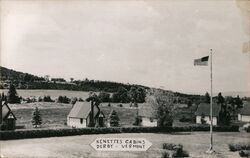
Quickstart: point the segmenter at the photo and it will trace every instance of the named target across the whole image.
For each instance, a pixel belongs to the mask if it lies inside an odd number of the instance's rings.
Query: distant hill
[[[146,89],[150,88],[145,86],[140,85],[130,84],[126,84],[115,82],[110,81],[88,80],[76,80],[72,82],[67,82],[61,78],[61,81],[57,82],[56,80],[47,80],[43,77],[39,77],[35,75],[30,74],[17,71],[3,67],[0,66],[0,79],[1,83],[0,88],[2,89],[7,88],[10,83],[14,84],[18,89],[51,89],[68,90],[89,91],[98,91],[113,92],[117,92],[117,91],[119,87],[123,87],[127,89],[128,91],[132,87],[142,87]]]
[[[42,77],[40,77],[30,74],[21,72],[10,69],[0,66],[0,80],[3,81],[16,81],[23,82],[40,81],[44,81],[46,80]]]
[[[109,81],[89,80],[88,79],[82,80],[75,80],[71,82],[67,82],[62,78],[57,78],[61,80],[46,79],[43,77],[41,77],[27,73],[22,72],[10,69],[3,67],[0,66],[0,89],[4,89],[8,88],[9,84],[11,83],[15,85],[17,89],[33,89],[56,90],[67,90],[82,91],[107,92],[111,93],[118,92],[119,88],[122,87],[126,89],[128,91],[133,87],[137,88],[141,87],[147,90],[151,88],[146,86],[133,84],[127,84]],[[161,89],[160,90],[167,92],[172,93],[178,98],[178,102],[183,103],[188,103],[191,99],[191,101],[198,100],[202,99],[203,96],[199,95],[183,94],[185,93],[174,92]],[[151,89],[155,89],[157,88],[153,88]]]

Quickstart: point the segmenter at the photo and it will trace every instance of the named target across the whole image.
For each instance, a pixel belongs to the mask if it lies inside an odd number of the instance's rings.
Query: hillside
[[[110,81],[88,80],[89,79],[81,80],[75,80],[71,82],[66,82],[64,79],[60,78],[61,81],[56,81],[55,77],[50,80],[46,79],[43,77],[38,77],[38,76],[27,73],[17,71],[3,67],[0,66],[0,79],[1,83],[0,85],[0,89],[8,88],[8,86],[11,82],[15,85],[17,89],[51,89],[66,90],[87,91],[98,91],[113,92],[117,92],[119,87],[123,87],[128,90],[132,87],[142,87],[146,89],[150,88],[145,86],[140,85],[130,84],[126,84],[115,82]]]

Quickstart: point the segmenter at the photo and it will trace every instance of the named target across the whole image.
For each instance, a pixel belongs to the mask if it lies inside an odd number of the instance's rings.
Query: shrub
[[[66,104],[70,103],[70,99],[66,96],[59,96],[57,100],[58,103],[66,103]]]
[[[78,99],[79,102],[82,102],[85,101],[81,98]]]
[[[170,158],[170,154],[169,153],[165,151],[164,153],[163,151],[161,158]]]
[[[38,102],[42,102],[43,100],[44,99],[40,96],[38,99]]]
[[[175,146],[173,155],[171,156],[174,158],[189,157],[189,156],[188,152],[183,150],[183,146],[182,145],[178,145],[176,146]]]
[[[79,135],[86,134],[95,134],[116,133],[141,133],[139,132],[148,133],[167,132],[167,133],[171,132],[175,132],[192,131],[190,130],[197,131],[209,131],[209,127],[194,127],[196,128],[190,127],[163,127],[165,128],[159,127],[111,127],[107,128],[83,128],[79,129],[75,128],[75,129],[70,128],[60,129],[48,129],[32,130],[12,131],[0,131],[0,135],[1,135],[0,139],[4,140],[15,139],[33,138],[52,137]],[[248,144],[248,148],[242,148],[242,150],[249,150],[249,146]],[[225,128],[230,132],[231,128]],[[167,149],[169,147],[163,147]],[[164,145],[167,146],[169,145]]]
[[[174,150],[174,149],[176,145],[177,144],[167,143],[163,143],[163,147],[161,148],[168,150]]]
[[[191,119],[190,118],[186,118],[184,115],[178,120],[181,122],[191,122]]]
[[[248,144],[240,143],[238,144],[229,144],[228,146],[230,151],[235,152],[235,151],[248,150],[250,149],[250,146]]]
[[[163,149],[168,150],[174,151],[172,155],[172,157],[176,158],[176,157],[180,158],[181,157],[189,157],[189,156],[188,152],[183,150],[183,146],[180,144],[176,145],[178,144],[166,143],[164,143],[163,145]]]
[[[249,157],[250,156],[250,152],[247,150],[243,150],[239,151],[240,158],[241,157]]]
[[[246,133],[247,131],[249,134],[250,130],[250,126],[249,125],[246,129]]]
[[[121,104],[118,105],[119,107],[123,107],[123,105]]]
[[[49,95],[48,96],[44,96],[43,101],[46,102],[53,102],[53,101]]]
[[[249,133],[250,131],[250,125],[248,125],[244,127],[243,125],[243,128],[244,130]]]

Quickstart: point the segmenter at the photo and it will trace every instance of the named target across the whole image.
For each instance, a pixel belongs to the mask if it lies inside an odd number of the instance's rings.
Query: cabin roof
[[[69,117],[79,118],[83,118],[86,119],[91,111],[91,102],[76,102],[70,112],[68,116]]]
[[[12,114],[14,119],[16,120],[16,118],[14,114],[11,110],[10,108],[5,101],[2,101],[2,118],[4,121],[7,117],[8,118],[9,115]]]
[[[198,106],[197,111],[195,113],[196,116],[201,116],[203,114],[206,116],[210,116],[210,104],[208,103],[200,103]],[[221,109],[219,105],[214,103],[213,104],[213,110],[212,108],[213,112],[213,116],[218,117],[219,115],[220,109]]]
[[[250,115],[250,102],[247,102],[243,104],[243,108],[240,110],[240,114],[243,115]]]
[[[141,107],[141,108],[138,109],[138,116],[150,118],[157,118],[156,112],[157,113],[156,109],[152,108],[154,107],[148,103],[144,103]]]

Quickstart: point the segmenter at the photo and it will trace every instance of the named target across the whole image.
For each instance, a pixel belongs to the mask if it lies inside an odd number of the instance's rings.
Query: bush
[[[240,158],[241,157],[249,157],[250,156],[250,152],[247,150],[243,150],[239,151]]]
[[[247,131],[249,134],[250,130],[250,126],[249,125],[246,129],[246,133]]]
[[[71,100],[66,96],[59,96],[57,100],[58,103],[66,103],[66,104],[70,103]]]
[[[43,101],[46,102],[54,102],[49,95],[48,96],[44,96]]]
[[[178,120],[181,122],[191,122],[191,119],[190,118],[186,118],[184,115]]]
[[[81,98],[78,99],[79,102],[82,102],[85,101]]]
[[[173,155],[171,156],[174,158],[189,157],[189,156],[188,152],[183,150],[183,146],[182,145],[178,145],[176,146],[175,146]]]
[[[118,107],[123,107],[123,105],[122,104],[118,104]]]
[[[157,127],[110,127],[108,128],[86,128],[76,129],[78,128],[73,129],[69,128],[61,129],[48,129],[32,130],[12,131],[0,131],[0,135],[1,135],[0,139],[3,140],[15,139],[34,138],[50,137],[69,136],[87,134],[95,134],[116,133],[163,133],[163,132],[167,133],[171,132],[175,132],[196,131],[209,131],[209,127],[194,127],[196,128],[190,127],[163,127],[165,128]],[[249,147],[247,148],[241,148],[248,151]],[[225,128],[230,132],[231,128]],[[163,147],[166,148],[168,147]]]
[[[250,146],[248,144],[240,143],[238,144],[229,144],[228,146],[230,151],[235,152],[235,151],[248,150],[250,149]]]
[[[249,133],[250,131],[250,125],[246,125],[248,126],[243,126],[243,129],[247,132]]]
[[[163,151],[161,158],[170,158],[170,154],[169,153],[165,151],[164,153]]]
[[[167,143],[163,143],[163,147],[162,148],[166,150],[174,150],[174,149],[176,145],[177,144]]]
[[[176,145],[178,144],[166,143],[164,143],[163,145],[163,149],[167,150],[174,151],[172,155],[172,157],[176,158],[179,157],[177,158],[184,157],[189,157],[189,156],[188,152],[183,150],[183,146],[180,144]]]

